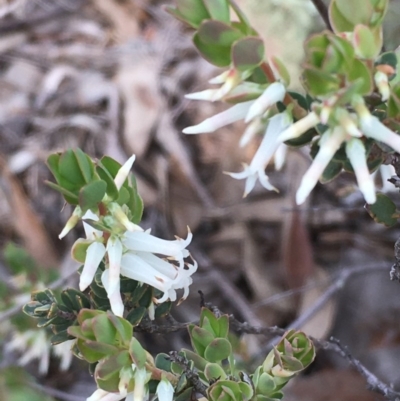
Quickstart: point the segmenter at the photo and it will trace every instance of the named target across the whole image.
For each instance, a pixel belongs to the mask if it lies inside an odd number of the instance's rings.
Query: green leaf
[[[211,46],[202,42],[197,32],[193,37],[193,42],[197,49],[205,60],[216,66],[221,67],[226,67],[230,65],[231,61],[231,54],[229,46],[225,46],[215,45]]]
[[[304,83],[307,88],[309,92],[312,96],[326,96],[332,93],[337,91],[340,87],[340,79],[337,77],[327,73],[317,70],[313,68],[305,68],[303,75]]]
[[[351,32],[353,29],[354,24],[351,23],[343,14],[338,7],[335,1],[331,1],[330,3],[329,10],[329,19],[335,33],[342,32]]]
[[[84,213],[88,210],[93,208],[97,208],[98,204],[102,201],[106,192],[107,186],[106,182],[101,180],[93,181],[82,188],[79,193],[79,204],[81,208],[83,213]]]
[[[158,318],[166,316],[170,311],[172,306],[172,302],[167,301],[157,306],[155,310],[155,318]]]
[[[379,43],[375,43],[375,36],[372,31],[369,27],[364,25],[358,24],[354,30],[353,42],[356,53],[359,57],[366,59],[374,59],[379,55],[380,49]]]
[[[92,363],[96,362],[110,355],[116,354],[118,352],[118,348],[114,346],[100,342],[80,339],[77,339],[77,346],[80,352],[83,356],[87,362]]]
[[[116,337],[117,331],[115,327],[111,321],[108,314],[101,314],[92,319],[91,326],[96,339],[98,341],[103,343],[112,344],[116,343]]]
[[[204,371],[207,361],[202,357],[198,354],[190,350],[184,349],[183,350],[184,354],[186,358],[187,359],[193,362],[195,368],[199,370],[200,371]]]
[[[230,15],[229,4],[227,0],[203,0],[203,2],[211,18],[215,20],[222,21],[228,23],[230,22]]]
[[[145,351],[138,340],[134,337],[132,337],[130,341],[129,349],[129,353],[135,364],[139,369],[144,368],[147,356]]]
[[[72,339],[74,339],[74,337],[68,334],[67,330],[65,330],[61,332],[55,334],[50,337],[50,342],[52,345],[56,345]]]
[[[126,351],[122,351],[118,354],[109,356],[101,360],[96,367],[95,372],[95,376],[96,382],[100,388],[106,391],[111,392],[118,392],[118,386],[120,379],[120,372],[122,368],[130,366],[132,362],[128,352]]]
[[[264,43],[262,39],[258,37],[245,37],[247,38],[240,39],[233,44],[231,52],[232,56],[232,61],[236,69],[240,71],[245,71],[253,69],[260,65],[263,62],[265,54]]]
[[[49,186],[51,188],[61,193],[64,197],[66,201],[70,204],[74,205],[78,205],[79,201],[79,199],[77,195],[61,186],[58,185],[49,181],[45,181],[45,184]]]
[[[215,337],[213,334],[206,330],[197,326],[194,326],[190,334],[192,339],[193,345],[196,350],[198,349],[202,351],[204,347],[206,347],[213,341]],[[201,355],[200,351],[199,354]]]
[[[99,161],[96,167],[96,171],[99,176],[101,180],[105,182],[107,186],[106,191],[108,196],[113,200],[117,199],[119,195],[119,193],[113,178],[107,169],[102,165],[100,161]]]
[[[230,356],[232,352],[232,348],[230,343],[227,339],[223,338],[215,338],[206,348],[204,354],[205,359],[211,362],[217,362],[226,359]]]
[[[384,224],[386,226],[390,227],[396,224],[397,220],[400,216],[398,211],[396,210],[396,206],[390,198],[383,194],[379,193],[377,196],[377,200],[374,204],[366,206],[367,210],[370,215],[376,222]]]
[[[332,160],[325,169],[320,179],[320,182],[324,184],[329,182],[339,175],[343,168],[343,166],[341,162],[339,162]]]
[[[288,86],[290,83],[290,75],[285,65],[280,59],[273,55],[270,59],[270,63],[273,67],[274,68],[274,72],[278,74],[280,79]]]
[[[176,2],[178,11],[186,21],[197,28],[204,19],[209,19],[210,15],[205,6],[202,0],[177,0]]]
[[[216,380],[220,380],[220,379],[224,380],[227,377],[224,370],[223,369],[219,364],[215,363],[207,363],[207,364],[204,370],[205,377],[206,377],[208,381]]]
[[[133,328],[129,321],[126,320],[120,317],[116,316],[110,312],[108,312],[107,315],[108,318],[115,328],[120,338],[122,343],[128,345],[133,335]]]
[[[228,47],[232,46],[235,41],[243,37],[243,34],[238,30],[229,25],[224,23],[220,21],[210,20],[204,20],[200,26],[197,34],[202,43],[212,46],[216,45],[217,46]]]
[[[84,153],[81,149],[77,148],[74,152],[80,170],[85,182],[88,183],[92,180],[94,173],[94,165],[92,161],[88,155]]]
[[[71,252],[72,258],[76,261],[80,263],[84,263],[86,258],[86,253],[88,248],[93,242],[94,241],[85,239],[81,238],[78,238],[80,239],[76,240],[72,247]]]
[[[168,355],[164,353],[161,353],[157,355],[155,359],[155,366],[159,369],[169,372],[171,372],[171,365],[172,363],[170,359],[169,360],[169,355]]]
[[[86,183],[76,157],[75,152],[71,149],[67,149],[61,156],[59,162],[59,172],[62,177],[67,179],[68,181],[72,183],[78,188],[82,186]]]
[[[369,0],[353,0],[349,1],[345,0],[332,0],[331,8],[333,3],[337,10],[343,18],[351,24],[351,29],[345,29],[348,31],[352,31],[354,26],[358,24],[362,24],[369,25],[370,20],[373,13],[373,9],[371,4]],[[342,32],[344,30],[339,30]]]
[[[136,186],[136,181],[133,176],[132,179],[132,187],[128,187],[129,197],[129,201],[127,204],[130,210],[132,215],[131,217],[131,221],[136,224],[139,224],[142,218],[144,207],[143,201],[139,194],[138,194]]]
[[[371,93],[373,89],[373,83],[371,71],[368,68],[361,60],[355,59],[353,63],[352,67],[348,72],[348,80],[357,86],[357,93],[361,95],[367,95]]]

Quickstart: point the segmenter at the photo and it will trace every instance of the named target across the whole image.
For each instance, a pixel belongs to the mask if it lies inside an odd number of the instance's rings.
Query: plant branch
[[[322,0],[311,0],[329,30],[333,31],[333,29],[330,22],[329,17],[328,9],[326,5],[324,4]]]
[[[187,378],[192,384],[194,388],[197,392],[201,394],[205,397],[207,397],[207,391],[206,393],[207,388],[205,384],[201,382],[198,374],[195,368],[191,369],[189,362],[185,357],[179,355],[177,351],[170,351],[169,356],[171,361],[177,363],[183,370]]]

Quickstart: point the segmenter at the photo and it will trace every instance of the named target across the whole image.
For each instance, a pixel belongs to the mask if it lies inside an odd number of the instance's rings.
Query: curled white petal
[[[141,251],[154,253],[176,257],[183,258],[188,256],[188,252],[185,248],[190,244],[193,236],[191,232],[189,231],[186,239],[166,240],[159,238],[142,231],[136,231],[134,232],[126,232],[123,241],[123,245],[130,250],[135,251]]]
[[[320,149],[309,168],[303,177],[299,188],[296,194],[296,202],[298,205],[303,203],[317,183],[320,177],[345,138],[346,134],[342,127],[338,126],[333,131],[329,130],[324,133],[320,141]]]
[[[270,119],[264,136],[260,145],[249,166],[245,165],[243,173],[226,173],[236,179],[246,179],[244,196],[248,195],[254,187],[258,177],[260,182],[266,189],[278,191],[277,189],[269,183],[269,179],[265,173],[265,169],[277,149],[281,143],[278,139],[280,134],[290,123],[290,119],[286,113],[282,113],[270,118]]]

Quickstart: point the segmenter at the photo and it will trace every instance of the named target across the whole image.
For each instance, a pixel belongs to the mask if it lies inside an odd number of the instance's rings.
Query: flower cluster
[[[183,289],[182,299],[187,298],[192,280],[191,276],[197,269],[197,263],[193,259],[191,263],[185,261],[190,255],[186,247],[191,243],[192,235],[190,230],[186,239],[166,240],[158,238],[154,236],[129,220],[123,208],[117,202],[111,202],[106,205],[109,214],[101,215],[99,211],[88,210],[83,216],[78,205],[60,236],[63,237],[76,224],[78,220],[82,218],[86,239],[77,239],[72,254],[81,245],[86,246],[86,255],[79,285],[81,291],[85,290],[92,282],[100,264],[104,259],[106,268],[102,275],[101,279],[108,296],[113,313],[118,316],[123,316],[124,307],[120,291],[120,275],[154,287],[163,293],[162,297],[153,301],[159,304],[168,300],[175,301],[177,297],[177,290]],[[135,157],[131,157],[120,169],[114,180],[116,186],[119,190],[127,178]],[[104,232],[98,228],[100,224],[106,224],[110,231]],[[149,308],[150,317],[153,318],[154,308]]]
[[[320,177],[340,147],[344,144],[346,154],[354,170],[359,187],[367,203],[372,204],[376,201],[376,197],[374,183],[366,162],[367,154],[364,138],[371,138],[387,145],[395,151],[400,152],[400,137],[380,122],[378,118],[372,115],[361,96],[357,95],[352,96],[350,110],[340,105],[336,94],[321,103],[314,103],[311,111],[305,117],[298,119],[295,123],[289,106],[284,112],[278,113],[276,104],[284,99],[286,92],[285,86],[279,82],[275,82],[268,85],[264,91],[257,99],[236,104],[225,111],[207,119],[198,125],[186,128],[182,131],[187,134],[209,133],[231,123],[242,120],[249,124],[242,137],[239,145],[244,146],[257,134],[264,131],[264,136],[258,149],[249,165],[244,165],[244,171],[240,173],[227,173],[235,179],[246,179],[244,197],[250,193],[258,179],[261,185],[269,190],[277,190],[270,182],[264,171],[274,156],[277,170],[282,166],[287,148],[285,142],[299,137],[307,131],[321,124],[324,133],[317,139],[319,150],[310,167],[304,176],[296,195],[297,204],[303,203],[317,183]],[[386,82],[380,75],[377,79],[378,87],[383,94],[387,98]],[[191,99],[209,99],[195,94],[187,96]],[[230,92],[224,92],[222,99],[226,99]]]

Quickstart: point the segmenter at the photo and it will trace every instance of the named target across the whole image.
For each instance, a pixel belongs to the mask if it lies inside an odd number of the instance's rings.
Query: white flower
[[[400,154],[400,136],[381,123],[379,119],[371,114],[366,105],[362,97],[356,97],[356,95],[353,99],[353,105],[358,115],[361,129],[364,135],[371,138],[384,143],[389,146],[394,150]]]
[[[316,126],[320,122],[320,118],[318,116],[315,112],[308,113],[308,115],[292,124],[286,129],[282,132],[278,138],[279,141],[284,142],[291,139],[297,138],[310,129]]]
[[[106,248],[102,242],[103,233],[100,231],[94,228],[87,223],[83,222],[85,232],[87,240],[93,241],[87,249],[86,254],[84,266],[81,274],[80,279],[79,286],[81,291],[83,291],[92,283],[93,279],[98,267],[104,256],[106,252]],[[95,221],[99,220],[98,216],[89,210],[84,214],[83,219],[90,219]]]
[[[185,95],[186,98],[193,100],[207,100],[212,102],[223,99],[229,93],[239,84],[241,80],[241,76],[235,68],[229,70],[210,80],[209,82],[213,84],[222,84],[221,88],[215,89],[208,89],[203,91]]]
[[[337,126],[333,131],[329,129],[322,136],[319,142],[320,149],[319,150],[311,165],[303,177],[299,188],[296,194],[296,202],[298,205],[303,203],[317,183],[320,177],[336,152],[340,147],[346,137],[346,133],[341,126]]]
[[[372,204],[376,202],[375,186],[374,185],[373,178],[369,171],[366,160],[366,151],[364,146],[361,140],[353,138],[347,142],[346,147],[346,154],[350,161],[355,173],[359,187],[364,196],[367,203]]]
[[[37,329],[35,330],[28,330],[24,332],[15,332],[12,339],[6,343],[5,348],[8,351],[19,351],[22,355],[18,360],[18,365],[24,366],[35,359],[39,359],[39,366],[38,370],[40,375],[46,374],[49,368],[50,356],[50,343],[45,329]]]
[[[174,389],[172,385],[167,379],[163,378],[159,383],[156,390],[157,396],[159,401],[173,401]]]
[[[135,155],[132,155],[124,164],[118,171],[116,177],[114,178],[114,182],[118,190],[120,190],[125,181],[128,177],[131,169],[136,157]]]
[[[105,391],[101,389],[97,389],[91,396],[86,399],[86,401],[119,401],[126,397],[126,394],[116,393],[112,393]]]
[[[245,121],[246,123],[263,114],[272,106],[278,102],[283,100],[285,96],[286,92],[285,86],[279,82],[275,82],[270,84],[260,97],[259,96],[251,106],[246,116]]]
[[[183,133],[188,134],[210,133],[215,131],[220,128],[245,118],[252,104],[254,104],[253,100],[236,104],[228,109],[209,118],[208,118],[201,123],[195,126],[188,127],[183,130]]]
[[[260,145],[249,166],[245,165],[243,173],[226,173],[236,179],[246,179],[244,196],[248,195],[254,187],[258,177],[262,186],[269,190],[276,190],[276,188],[269,183],[269,179],[265,173],[265,169],[272,158],[275,152],[281,144],[278,138],[282,131],[286,129],[290,124],[290,118],[285,112],[275,116],[270,119],[264,136]]]
[[[374,76],[374,78],[375,84],[378,89],[378,90],[381,95],[381,99],[383,102],[388,100],[390,96],[390,89],[388,75],[381,71],[377,71]]]
[[[150,285],[164,293],[163,295],[157,302],[162,303],[169,299],[174,302],[177,299],[176,290],[180,289],[184,289],[182,300],[187,297],[192,280],[191,276],[197,269],[197,264],[194,260],[193,264],[183,262],[185,257],[190,256],[188,251],[185,249],[192,239],[192,234],[189,232],[186,240],[180,239],[173,241],[164,240],[153,236],[146,232],[127,232],[122,242],[128,251],[122,256],[121,265],[121,274],[127,277]],[[154,254],[159,254],[165,256],[169,260],[178,262],[177,264],[171,263]]]

